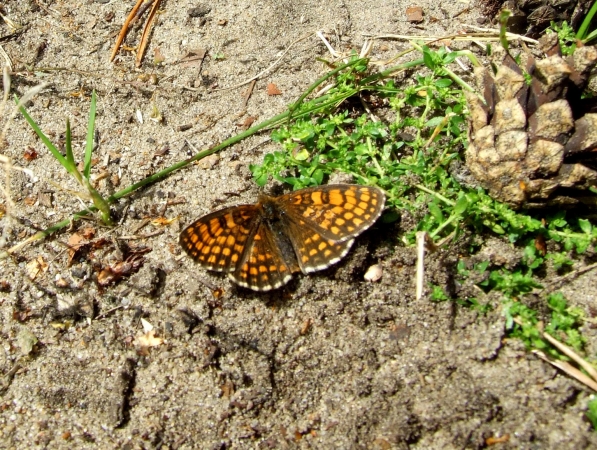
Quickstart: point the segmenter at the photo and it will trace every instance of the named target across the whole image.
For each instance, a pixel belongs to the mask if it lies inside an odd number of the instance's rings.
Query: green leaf
[[[41,130],[35,121],[33,120],[24,107],[20,107],[20,111],[26,120],[36,133],[40,139],[52,154],[60,163],[67,171],[71,172],[73,168],[72,164],[66,159],[52,143],[49,139]],[[15,100],[18,105],[18,99],[15,95]]]
[[[579,226],[583,232],[590,235],[592,232],[592,226],[589,220],[585,219],[579,219],[578,222]]]
[[[442,213],[441,209],[436,203],[432,202],[428,206],[429,211],[432,215],[438,222],[442,222],[444,219],[443,213]]]
[[[450,300],[450,298],[443,290],[440,286],[435,285],[431,285],[432,289],[432,291],[430,295],[430,299],[437,302]]]
[[[590,421],[595,431],[597,431],[597,397],[592,395],[592,399],[588,402],[586,415],[587,417]]]
[[[309,157],[310,155],[306,148],[303,147],[302,149],[297,152],[294,156],[294,158],[298,161],[306,161]]]
[[[454,214],[459,216],[464,214],[464,213],[467,209],[469,205],[467,197],[463,194],[458,199],[454,208]]]
[[[451,52],[444,56],[443,61],[442,61],[444,65],[447,65],[451,63],[456,59],[457,55],[457,53],[455,52]]]
[[[103,222],[108,226],[112,226],[113,222],[111,218],[111,213],[110,208],[108,203],[95,188],[94,189],[87,178],[83,178],[83,182],[92,199],[95,206],[99,211],[102,217]]]
[[[566,310],[567,304],[566,300],[564,299],[563,294],[559,293],[549,294],[547,301],[549,306],[554,310],[559,312],[563,312]]]
[[[72,149],[72,142],[70,122],[67,118],[66,125],[65,145],[66,155],[66,159],[68,162],[74,166],[76,166]]]
[[[441,88],[446,88],[452,85],[453,83],[453,81],[449,78],[442,78],[434,82],[436,87]]]
[[[312,177],[314,181],[315,181],[316,185],[321,185],[323,181],[324,173],[321,169],[317,169],[313,172]]]
[[[431,51],[427,46],[423,46],[423,59],[424,63],[428,68],[432,70],[435,69],[436,64],[435,63],[432,54],[431,56]]]
[[[255,180],[256,184],[261,187],[265,186],[267,183],[269,178],[267,173],[264,173],[255,178]]]
[[[438,116],[431,119],[425,123],[425,127],[431,128],[435,128],[436,127],[442,123],[444,119],[444,117],[440,116]]]

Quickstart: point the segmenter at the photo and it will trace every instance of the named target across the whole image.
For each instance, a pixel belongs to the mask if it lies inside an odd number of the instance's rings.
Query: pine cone
[[[530,55],[526,65],[527,78],[511,56],[507,54],[493,76],[484,68],[476,68],[477,83],[485,102],[475,94],[467,92],[466,96],[471,115],[469,123],[469,146],[466,152],[467,166],[479,184],[488,190],[493,197],[516,207],[552,204],[575,204],[586,199],[578,191],[597,185],[597,127],[597,113],[590,110],[595,105],[582,98],[591,72],[597,65],[597,46],[580,47],[568,59],[561,56],[555,35],[547,35],[541,42],[548,57],[537,61]]]

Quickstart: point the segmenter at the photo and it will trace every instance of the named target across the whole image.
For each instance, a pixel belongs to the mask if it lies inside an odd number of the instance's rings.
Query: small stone
[[[367,281],[373,282],[377,281],[381,278],[383,274],[383,270],[381,266],[379,264],[375,264],[371,266],[370,266],[366,272],[363,278]]]
[[[87,270],[81,267],[73,267],[71,270],[71,274],[75,277],[80,279],[84,279],[87,275]]]
[[[211,7],[204,5],[198,5],[198,6],[190,8],[187,13],[189,16],[193,18],[206,16],[207,14],[211,12]]]
[[[423,22],[423,11],[421,7],[416,6],[414,7],[408,7],[406,10],[407,21],[411,23],[419,23]]]
[[[34,334],[30,331],[24,327],[19,333],[17,337],[18,344],[20,348],[23,355],[27,355],[32,352],[35,345],[37,344],[38,340]]]
[[[212,154],[198,161],[198,166],[203,169],[211,169],[216,166],[219,162],[220,158],[218,154]]]
[[[69,285],[68,281],[58,274],[56,277],[55,282],[55,286],[60,288],[64,288],[69,286]]]

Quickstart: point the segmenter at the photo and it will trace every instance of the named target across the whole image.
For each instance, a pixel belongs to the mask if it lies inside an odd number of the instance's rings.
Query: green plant
[[[110,209],[108,203],[94,187],[90,184],[91,161],[93,146],[95,124],[96,108],[96,96],[95,91],[92,94],[88,123],[83,173],[80,172],[75,161],[72,146],[70,123],[68,118],[66,122],[65,155],[63,155],[44,133],[28,113],[23,105],[20,109],[22,114],[41,140],[51,153],[66,170],[73,176],[80,186],[84,188],[84,193],[77,193],[80,197],[92,200],[96,208],[100,211],[103,222],[107,225],[112,225],[112,220],[110,216]]]
[[[593,398],[588,402],[586,415],[587,417],[591,422],[594,429],[597,430],[597,397],[593,396]]]
[[[548,27],[548,32],[553,32],[557,33],[560,46],[563,55],[568,55],[573,53],[576,46],[576,42],[577,38],[574,30],[565,20],[559,24],[552,21],[549,28]]]
[[[450,300],[450,296],[447,294],[445,292],[440,286],[435,285],[431,285],[432,290],[431,291],[430,296],[430,300],[438,302]]]
[[[391,81],[362,88],[365,70],[360,59],[335,72],[337,91],[331,90],[331,95],[347,98],[345,94],[360,95],[363,101],[377,102],[384,101],[393,111],[393,119],[387,123],[373,119],[367,112],[357,112],[357,105],[337,110],[338,102],[330,102],[315,115],[311,114],[290,121],[272,132],[272,140],[280,145],[280,150],[265,156],[262,163],[249,166],[256,182],[264,186],[270,178],[292,185],[295,189],[321,184],[332,173],[338,171],[351,175],[358,183],[375,185],[385,190],[390,210],[407,212],[415,217],[417,225],[401,238],[408,245],[414,244],[416,231],[426,231],[435,240],[450,235],[456,239],[465,228],[474,230],[477,234],[489,232],[504,236],[522,252],[520,262],[514,269],[492,268],[488,262],[477,264],[473,270],[486,275],[478,285],[486,294],[492,291],[501,293],[510,315],[526,318],[524,333],[536,333],[543,348],[551,345],[539,338],[539,331],[530,331],[536,325],[538,312],[528,308],[522,301],[526,296],[543,287],[539,274],[549,260],[558,270],[570,266],[570,252],[583,253],[597,240],[597,232],[588,220],[574,217],[568,219],[563,211],[548,217],[537,217],[524,212],[517,212],[490,197],[484,190],[463,187],[453,175],[449,167],[460,160],[462,147],[467,144],[463,129],[467,109],[462,91],[448,67],[458,55],[444,49],[432,50],[428,47],[414,44],[423,56],[422,61],[430,73],[415,75],[413,84],[399,88]],[[475,298],[455,298],[456,303],[475,309],[486,310],[492,307]],[[540,237],[559,245],[560,251],[544,254],[538,250],[536,240]],[[443,301],[451,299],[440,287],[432,285],[431,300]],[[292,107],[295,115],[312,106],[310,102],[301,103],[304,97]],[[551,323],[560,325],[563,312],[558,310]],[[572,324],[567,330],[573,343],[582,340],[574,336]],[[460,266],[458,275],[465,279],[470,272]],[[508,327],[514,336],[515,327]]]
[[[555,293],[547,296],[546,301],[552,312],[546,326],[540,325],[539,313],[521,302],[509,299],[504,302],[503,313],[506,318],[506,328],[509,332],[509,336],[521,339],[529,349],[538,349],[557,359],[568,359],[542,337],[543,330],[565,343],[578,352],[582,351],[585,341],[579,330],[582,323],[583,312],[575,308],[569,308],[565,299],[561,293]]]
[[[330,102],[315,115],[306,115],[272,132],[272,140],[280,144],[281,150],[265,156],[262,163],[249,166],[258,185],[265,185],[270,177],[292,185],[296,189],[320,184],[332,173],[338,171],[352,175],[359,183],[375,185],[385,190],[391,207],[418,212],[427,203],[429,195],[435,196],[435,203],[430,208],[435,215],[422,222],[420,229],[428,229],[436,224],[435,234],[451,230],[468,206],[468,201],[448,174],[447,167],[452,161],[459,158],[459,149],[466,140],[463,133],[465,102],[459,82],[447,67],[460,53],[443,50],[431,51],[428,47],[414,45],[422,50],[423,58],[419,61],[433,71],[430,75],[418,75],[414,84],[405,88],[396,87],[393,81],[366,85],[362,75],[363,65],[355,64],[342,73],[337,73],[336,88],[330,91],[330,96],[343,100],[350,95],[361,93],[364,100],[371,99],[374,94],[389,104],[395,114],[395,119],[390,123],[372,120],[368,114],[346,110],[336,111],[339,102]],[[306,109],[313,110],[313,101],[293,106],[296,114]],[[442,186],[454,192],[449,198],[438,193]],[[414,239],[415,229],[409,239]],[[418,191],[418,197],[411,197]]]
[[[597,12],[597,1],[595,1],[580,25],[579,29],[575,32],[573,28],[565,21],[558,23],[552,21],[547,31],[557,33],[561,49],[563,55],[569,55],[575,52],[577,41],[579,41],[583,44],[587,44],[597,38],[597,29],[591,29],[591,25],[594,17]]]

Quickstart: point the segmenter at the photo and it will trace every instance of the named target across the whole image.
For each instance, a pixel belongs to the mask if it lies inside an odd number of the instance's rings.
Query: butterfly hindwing
[[[274,237],[270,228],[266,222],[261,222],[247,244],[241,261],[234,271],[230,272],[229,277],[239,285],[260,291],[265,291],[277,288],[287,283],[292,277],[292,268],[286,262]]]

